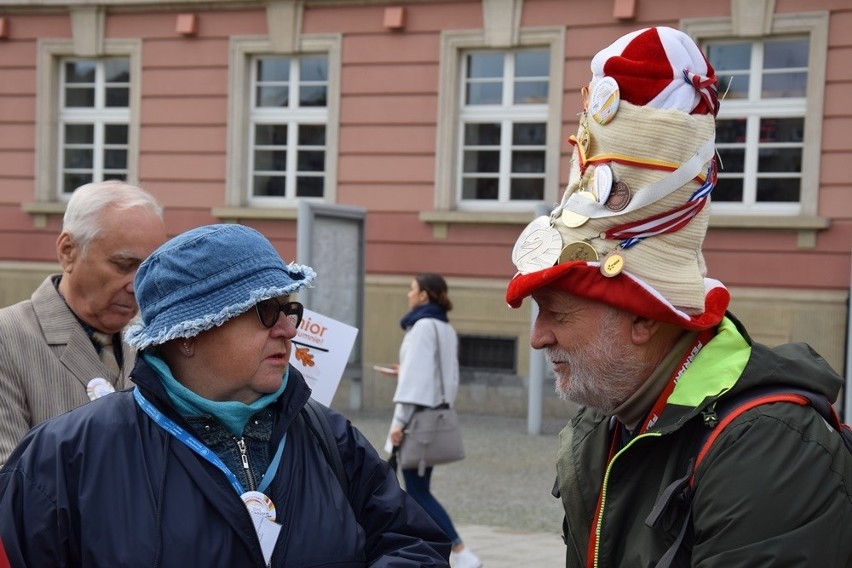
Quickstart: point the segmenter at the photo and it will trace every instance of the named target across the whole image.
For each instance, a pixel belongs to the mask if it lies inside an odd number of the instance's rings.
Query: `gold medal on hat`
[[[561,218],[566,227],[575,228],[583,225],[588,221],[589,217],[573,212],[566,207],[562,209]],[[577,192],[577,194],[592,201],[596,201],[595,194],[584,190]]]
[[[559,257],[559,263],[574,261],[595,261],[599,258],[596,250],[586,241],[577,241],[569,244],[563,248]]]
[[[512,260],[518,270],[522,273],[529,273],[553,266],[558,259],[562,246],[561,236],[557,230],[551,226],[548,216],[540,216],[527,225],[518,238],[512,251]]]
[[[600,268],[601,273],[606,277],[614,277],[622,271],[624,266],[624,257],[617,251],[609,251],[601,261]]]

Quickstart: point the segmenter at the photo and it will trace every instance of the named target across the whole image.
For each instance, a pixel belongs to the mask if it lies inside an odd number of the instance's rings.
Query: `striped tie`
[[[120,370],[115,354],[112,335],[100,332],[93,332],[92,337],[93,342],[98,346],[99,350],[100,359],[111,374],[110,378],[114,379],[118,377]]]

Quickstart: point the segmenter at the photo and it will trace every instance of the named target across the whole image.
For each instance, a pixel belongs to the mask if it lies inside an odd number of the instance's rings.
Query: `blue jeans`
[[[402,469],[406,490],[411,496],[452,540],[453,546],[462,542],[449,516],[444,508],[430,492],[430,484],[433,467],[427,467],[424,476],[419,476],[417,469]]]

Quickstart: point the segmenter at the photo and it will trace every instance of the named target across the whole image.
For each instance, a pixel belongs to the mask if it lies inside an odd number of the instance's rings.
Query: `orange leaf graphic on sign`
[[[309,348],[305,347],[299,348],[297,346],[295,354],[296,359],[302,363],[305,367],[311,367],[315,365],[313,356],[310,352]]]

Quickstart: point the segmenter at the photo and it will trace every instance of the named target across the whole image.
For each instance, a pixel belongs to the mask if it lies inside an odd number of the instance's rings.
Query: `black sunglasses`
[[[255,304],[256,315],[264,327],[271,328],[275,325],[279,318],[280,313],[283,312],[288,320],[297,328],[301,322],[304,308],[302,304],[294,301],[281,303],[277,298],[270,298]]]

